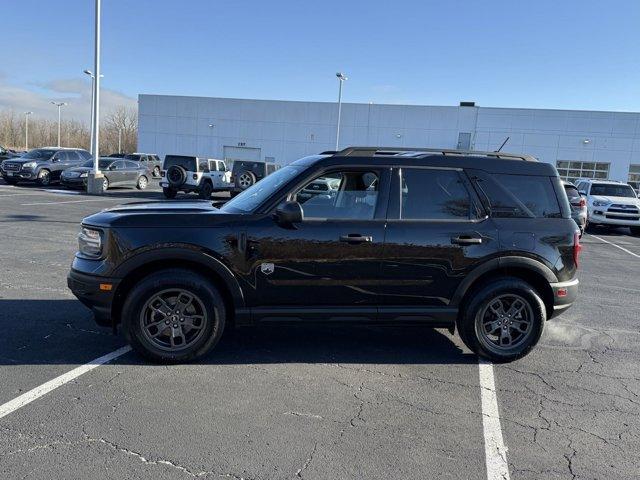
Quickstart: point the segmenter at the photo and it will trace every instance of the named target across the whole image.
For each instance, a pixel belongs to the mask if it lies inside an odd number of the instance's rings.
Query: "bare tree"
[[[100,155],[107,155],[118,151],[118,131],[121,131],[122,152],[132,152],[136,150],[137,142],[137,110],[124,107],[119,107],[103,119],[100,131]],[[8,148],[25,149],[25,119],[23,115],[11,110],[0,111],[0,145]],[[57,144],[57,121],[39,118],[32,114],[29,119],[29,147],[34,148],[53,145]],[[62,146],[90,149],[90,132],[87,124],[74,120],[63,120],[61,127]]]

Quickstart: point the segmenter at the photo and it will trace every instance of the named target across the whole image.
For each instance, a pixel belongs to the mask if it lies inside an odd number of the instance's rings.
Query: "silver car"
[[[580,229],[580,234],[582,237],[587,225],[587,204],[586,199],[582,196],[580,194],[577,187],[573,184],[563,180],[563,185],[571,207],[571,215],[574,220]]]

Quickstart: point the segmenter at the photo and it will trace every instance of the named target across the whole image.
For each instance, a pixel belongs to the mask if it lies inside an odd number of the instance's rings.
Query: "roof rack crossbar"
[[[492,157],[502,159],[530,161],[538,161],[533,156],[525,154],[519,154],[503,152],[495,152],[453,149],[422,148],[410,147],[349,147],[335,153],[338,156],[398,156],[413,153],[415,157],[427,156],[431,154],[473,156],[477,156]]]

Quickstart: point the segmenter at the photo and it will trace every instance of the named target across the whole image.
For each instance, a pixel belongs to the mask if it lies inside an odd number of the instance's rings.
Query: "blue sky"
[[[322,1],[103,0],[103,83],[105,107],[121,103],[134,104],[137,93],[148,93],[300,100],[335,101],[337,90],[336,71],[345,71],[349,77],[344,89],[344,101],[360,102],[454,105],[461,100],[473,100],[484,106],[640,111],[640,0],[600,1],[584,0],[484,1],[377,1]],[[93,0],[2,0],[2,29],[0,49],[0,107],[54,113],[46,104],[49,99],[70,100],[69,115],[83,117],[88,101],[88,81],[81,71],[93,65]]]

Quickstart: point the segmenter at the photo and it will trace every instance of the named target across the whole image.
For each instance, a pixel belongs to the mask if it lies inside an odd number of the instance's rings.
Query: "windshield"
[[[46,160],[52,157],[56,152],[55,150],[34,149],[22,156],[23,159]]]
[[[605,196],[626,197],[635,198],[636,196],[635,192],[631,186],[627,185],[599,184],[593,184],[591,188],[590,195]]]
[[[99,162],[99,168],[100,170],[105,169],[114,162],[114,159],[100,159]],[[93,168],[94,163],[93,160],[89,160],[83,164],[82,167],[89,168]]]
[[[266,177],[244,191],[224,205],[221,210],[233,212],[251,212],[277,190],[302,171],[302,167],[287,166]]]

